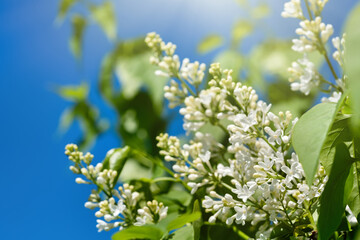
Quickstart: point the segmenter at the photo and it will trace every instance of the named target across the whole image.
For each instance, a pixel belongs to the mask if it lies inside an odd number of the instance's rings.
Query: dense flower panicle
[[[292,63],[292,65],[288,70],[290,74],[291,89],[294,91],[300,91],[307,95],[311,92],[311,90],[318,87],[321,83],[328,85],[329,89],[324,91],[328,92],[332,89],[334,91],[329,99],[323,97],[323,101],[329,101],[334,102],[337,98],[345,89],[344,79],[347,77],[344,74],[339,80],[327,55],[326,45],[331,36],[334,32],[333,26],[322,22],[321,13],[328,0],[307,0],[308,20],[303,14],[301,6],[301,1],[297,0],[292,0],[284,4],[284,10],[282,14],[283,17],[292,17],[301,19],[300,23],[300,28],[296,28],[296,33],[300,38],[292,40],[293,44],[292,49],[297,52],[304,54],[304,57]],[[314,64],[307,57],[305,54],[316,51],[323,55],[338,85],[332,84],[332,82],[324,79],[317,71]],[[332,38],[332,43],[335,50],[332,56],[342,68],[344,64],[344,35],[341,40],[339,37]],[[342,82],[342,86],[338,84]]]
[[[180,64],[179,56],[175,54],[176,45],[169,43],[165,43],[158,34],[152,32],[147,35],[145,41],[152,50],[154,54],[149,61],[160,68],[154,74],[174,78],[171,82],[170,86],[165,86],[164,89],[165,93],[164,96],[169,102],[169,107],[173,108],[182,104],[189,93],[194,94],[192,90],[196,89],[197,90],[199,86],[203,81],[205,74],[206,66],[204,63],[200,63],[196,61],[192,63],[186,57]],[[177,78],[177,81],[173,80]]]
[[[203,187],[208,194],[203,201],[203,206],[207,212],[213,212],[208,222],[222,221],[229,225],[234,223],[243,225],[247,222],[254,225],[263,222],[259,229],[258,236],[268,236],[273,228],[281,222],[288,222],[303,217],[305,213],[304,203],[316,202],[322,191],[327,179],[321,167],[312,186],[308,186],[305,181],[303,169],[295,153],[290,153],[290,141],[293,127],[298,119],[293,119],[291,112],[281,112],[277,115],[271,112],[271,106],[260,100],[254,89],[232,80],[232,70],[222,70],[219,64],[212,64],[209,70],[211,78],[208,84],[208,88],[202,90],[195,95],[189,95],[185,97],[180,113],[184,116],[184,129],[194,137],[190,142],[182,145],[177,138],[162,134],[157,137],[159,150],[166,161],[172,161],[175,176],[186,182],[193,194]],[[312,86],[306,85],[317,84],[318,76],[313,64],[305,58],[293,65],[294,81],[299,79],[301,90],[308,94]],[[227,137],[228,142],[226,146],[209,141],[207,135],[200,131],[205,124],[210,124],[221,129]],[[223,195],[217,193],[218,186],[223,186],[229,191]]]
[[[91,163],[94,156],[90,153],[84,154],[78,150],[77,144],[68,144],[65,149],[65,153],[74,164],[69,169],[76,174],[82,174],[86,179],[80,178],[76,178],[76,182],[80,184],[95,184],[99,190],[101,190],[105,196],[105,200],[100,192],[94,189],[90,195],[88,201],[83,205],[91,210],[98,208],[99,210],[95,212],[95,216],[103,219],[97,219],[97,227],[99,232],[104,231],[102,230],[108,231],[114,228],[125,228],[134,225],[142,225],[152,223],[156,223],[166,217],[168,208],[161,203],[155,201],[147,203],[147,206],[141,207],[143,200],[142,195],[138,192],[134,191],[134,187],[128,184],[124,184],[116,190],[115,188],[117,176],[117,171],[110,169],[104,169],[102,163],[99,163],[94,167]]]
[[[294,44],[292,48],[295,51],[303,53],[313,51],[317,49],[323,52],[323,48],[322,44],[326,44],[328,40],[333,33],[333,27],[331,24],[327,24],[327,25],[322,22],[322,18],[318,16],[313,20],[304,20],[300,22],[300,28],[296,28],[296,33],[301,37],[298,39],[294,39],[293,42]]]

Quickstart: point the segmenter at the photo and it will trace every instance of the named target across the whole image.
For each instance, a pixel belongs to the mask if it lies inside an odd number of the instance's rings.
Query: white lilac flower
[[[300,0],[291,0],[291,1],[284,4],[284,10],[281,14],[282,17],[287,18],[303,18],[303,14],[301,6],[301,4]]]
[[[95,226],[98,228],[98,232],[104,231],[102,230],[108,231],[114,228],[119,227],[120,223],[118,222],[112,223],[108,223],[102,220],[98,219],[97,218],[97,223],[99,223]]]
[[[167,215],[168,207],[165,207],[160,201],[160,203],[155,200],[147,202],[147,204],[142,209],[138,209],[138,216],[136,217],[136,221],[133,225],[138,226],[144,225],[148,223],[156,223],[164,219]],[[156,222],[155,221],[154,219],[156,219]]]
[[[287,70],[290,72],[291,76],[289,80],[291,83],[291,89],[294,91],[300,91],[304,93],[306,95],[308,95],[313,88],[318,86],[320,83],[319,76],[316,70],[314,63],[312,63],[304,54],[304,57],[295,62],[293,62],[291,67]]]
[[[245,222],[247,218],[247,208],[243,205],[241,206],[235,206],[234,209],[236,211],[235,218],[236,223],[240,224],[245,225]]]
[[[344,65],[344,61],[345,47],[345,34],[343,34],[342,38],[336,37],[332,39],[332,43],[335,49],[336,49],[332,55],[333,57],[338,63],[341,67]]]
[[[325,97],[324,96],[321,100],[321,102],[324,102],[337,103],[340,99],[342,95],[342,93],[340,92],[333,92],[331,96],[327,98]]]
[[[241,126],[243,131],[246,132],[253,126],[257,124],[258,123],[256,117],[256,112],[254,111],[247,115],[242,113],[235,116],[234,121],[234,123],[238,125],[239,126]]]
[[[98,207],[99,207],[99,203],[91,202],[89,201],[87,202],[83,205],[87,208],[92,210]]]
[[[294,39],[293,42],[294,44],[292,48],[295,51],[303,53],[312,51],[319,47],[318,46],[320,40],[321,44],[325,44],[333,33],[333,26],[330,24],[325,25],[322,21],[321,17],[319,16],[312,20],[304,20],[300,22],[300,28],[296,28],[296,33],[301,37],[298,39]]]
[[[232,189],[232,190],[236,195],[237,193],[237,197],[243,201],[244,203],[254,194],[257,187],[256,183],[252,184],[250,184],[250,186],[245,185],[241,186],[241,184],[237,182],[236,181],[235,187],[236,185],[236,189]]]
[[[202,81],[204,77],[204,72],[206,68],[206,65],[203,63],[200,64],[199,62],[195,61],[194,63],[190,63],[189,59],[187,58],[186,57],[183,61],[179,72],[181,77],[185,79],[190,83],[195,85],[199,85]]]
[[[290,168],[287,166],[282,166],[281,169],[285,174],[286,172],[286,177],[285,182],[288,186],[290,188],[292,187],[291,182],[296,178],[300,180],[302,178],[303,174],[303,170],[301,164],[298,162],[293,162],[290,167]]]
[[[281,145],[282,140],[281,138],[283,134],[283,131],[280,129],[278,129],[274,131],[269,127],[265,127],[264,129],[267,134],[269,135],[269,140],[268,138],[269,143],[273,144],[273,146],[276,142],[279,145]]]
[[[166,85],[165,87],[164,85],[164,96],[169,102],[169,107],[172,108],[173,108],[182,104],[183,104],[184,100],[188,94],[188,91],[186,87],[182,85],[182,87],[174,80],[172,79],[170,82],[170,86]]]

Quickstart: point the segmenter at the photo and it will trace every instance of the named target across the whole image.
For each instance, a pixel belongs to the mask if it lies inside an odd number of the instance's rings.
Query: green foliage
[[[338,227],[341,221],[344,211],[346,205],[353,186],[353,172],[351,167],[353,162],[350,156],[348,148],[345,144],[341,143],[342,144],[337,145],[336,150],[333,166],[330,173],[328,181],[322,194],[320,206],[320,214],[318,222],[319,238],[321,240],[325,240],[329,239],[332,234]]]
[[[320,161],[325,168],[326,172],[330,173],[332,164],[333,164],[333,160],[335,155],[335,149],[338,144],[345,142],[351,142],[352,140],[352,135],[349,126],[349,116],[343,115],[338,115],[335,119],[327,136],[320,153]]]
[[[132,226],[113,235],[112,240],[141,239],[151,239],[158,240],[165,236],[164,240],[165,239],[185,239],[187,240],[194,239],[194,230],[192,226],[183,226],[186,224],[195,221],[201,217],[201,212],[196,212],[194,213],[181,215],[176,218],[176,215],[170,215],[158,224],[154,225],[136,226]],[[177,230],[173,233],[169,233],[173,231],[173,230]],[[167,220],[170,219],[170,221]]]
[[[182,228],[181,228],[174,232],[174,235],[170,238],[173,240],[194,240],[194,230],[192,226],[186,226]]]
[[[140,239],[159,240],[163,235],[164,234],[161,229],[160,229],[156,226],[150,225],[146,225],[144,226],[132,226],[128,228],[118,232],[112,236],[112,240],[125,240]]]
[[[359,162],[355,162],[354,165],[354,177],[353,188],[350,195],[349,199],[348,204],[354,215],[358,220],[360,218],[358,218],[360,211],[360,168],[360,164]]]
[[[168,79],[165,77],[159,77],[154,74],[156,68],[149,63],[150,52],[149,51],[131,56],[121,56],[115,68],[116,74],[121,82],[123,90],[122,92],[125,98],[130,99],[134,97],[141,89],[141,88],[145,86],[154,105],[156,111],[161,112],[163,99],[163,87]]]
[[[223,39],[221,36],[214,34],[213,34],[206,36],[198,45],[197,50],[199,53],[204,54],[209,52],[217,48],[222,45],[223,41]]]
[[[319,160],[320,153],[325,140],[333,121],[334,116],[336,112],[336,104],[330,103],[322,103],[317,105],[304,114],[299,120],[296,124],[294,130],[292,138],[294,148],[299,157],[299,160],[303,167],[308,184],[311,185],[316,172],[318,168]]]
[[[84,33],[87,23],[87,21],[83,16],[79,15],[74,15],[72,18],[72,36],[69,41],[70,48],[73,54],[76,58],[80,58],[82,55],[82,49],[83,37]]]
[[[196,221],[197,220],[201,217],[201,212],[195,212],[193,213],[185,214],[180,216],[172,221],[168,224],[167,229],[169,232],[176,229],[180,228],[186,224],[192,222]]]
[[[59,5],[58,15],[57,18],[59,21],[63,21],[63,20],[70,9],[77,1],[78,3],[78,0],[62,0]]]
[[[201,231],[201,227],[203,223],[202,218],[199,218],[199,219],[193,222],[193,229],[194,235],[193,239],[195,240],[199,240],[200,238]],[[201,212],[201,206],[198,200],[199,199],[196,199],[193,205],[193,212]]]
[[[113,3],[109,1],[105,1],[100,5],[92,6],[90,7],[91,15],[94,20],[102,29],[106,35],[110,40],[115,40],[117,33],[116,17],[115,15]]]
[[[103,162],[103,166],[105,169],[109,169],[116,170],[117,172],[117,177],[115,178],[115,182],[116,182],[120,175],[125,164],[127,159],[128,159],[131,152],[131,151],[130,147],[126,146],[122,148],[113,149],[109,150]]]
[[[103,132],[108,128],[107,123],[103,120],[99,119],[98,109],[90,104],[87,99],[88,98],[89,86],[85,83],[83,83],[79,86],[66,86],[60,87],[56,90],[59,95],[65,99],[72,101],[74,104],[73,106],[64,110],[60,119],[60,130],[65,131],[75,120],[79,120],[80,124],[83,133],[79,141],[80,150],[90,146],[97,136]]]
[[[119,42],[111,53],[104,58],[101,68],[99,83],[99,89],[104,98],[113,106],[121,119],[118,123],[117,129],[125,144],[135,148],[145,150],[152,154],[156,154],[156,143],[155,139],[158,134],[165,129],[166,124],[161,114],[162,104],[162,89],[167,79],[162,77],[158,77],[154,75],[155,68],[148,61],[150,52],[144,42],[144,38],[136,38],[136,39]],[[121,90],[115,90],[114,72],[122,85]],[[147,91],[144,91],[144,86]]]
[[[77,86],[63,86],[57,89],[57,93],[63,98],[67,100],[74,101],[83,101],[87,99],[89,92],[89,87],[84,81],[81,85]]]
[[[354,115],[352,119],[353,130],[359,135],[360,133],[360,95],[358,91],[360,88],[360,73],[359,62],[360,50],[359,46],[360,32],[359,24],[360,20],[360,4],[358,4],[352,11],[348,17],[346,24],[345,23],[346,39],[345,45],[346,51],[345,58],[347,79],[349,86],[351,99],[351,103]]]

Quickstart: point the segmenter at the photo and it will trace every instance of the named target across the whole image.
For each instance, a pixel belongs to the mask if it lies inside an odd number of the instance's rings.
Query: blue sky
[[[65,136],[57,133],[59,115],[70,103],[59,98],[53,91],[54,86],[65,84],[77,84],[84,80],[95,86],[102,57],[112,47],[96,26],[91,27],[85,37],[84,62],[79,66],[70,54],[67,43],[70,32],[69,21],[58,27],[54,22],[58,4],[57,0],[13,0],[0,2],[0,130],[1,169],[0,179],[2,190],[0,201],[1,216],[0,225],[1,238],[6,240],[19,239],[109,239],[111,233],[96,233],[94,212],[82,207],[89,194],[89,188],[75,184],[73,175],[68,169],[69,164],[63,153],[65,144],[76,141],[80,133],[76,123]],[[128,1],[118,0],[116,4],[119,26],[119,36],[124,39],[143,35],[151,31],[158,31],[165,40],[178,44],[178,52],[181,57],[188,57],[208,63],[213,55],[200,56],[195,53],[196,46],[202,37],[210,33],[219,33],[228,37],[232,24],[243,14],[233,0],[214,1],[194,0],[136,0]],[[274,16],[269,19],[269,23],[275,36],[286,37],[294,37],[294,30],[297,25],[296,21],[283,19],[279,17],[284,1],[272,0]],[[346,14],[357,1],[331,0],[326,9],[325,17],[327,22],[331,22],[339,33]],[[114,134],[110,132],[98,140],[92,152],[100,162],[109,148],[118,147],[120,143]],[[94,86],[91,92],[92,102],[100,105],[102,114],[114,119],[110,110],[102,101]],[[244,47],[249,47],[261,38],[248,39]],[[179,126],[174,125],[170,130],[176,132]]]

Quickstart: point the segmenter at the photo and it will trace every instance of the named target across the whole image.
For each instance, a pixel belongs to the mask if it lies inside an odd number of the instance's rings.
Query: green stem
[[[335,89],[342,92],[342,89],[339,87],[328,81],[321,75],[320,76],[320,80],[325,83],[328,84]]]
[[[283,195],[283,199],[280,201],[283,208],[283,210],[290,223],[292,228],[295,229],[294,225],[291,220],[291,219],[286,210],[286,208],[283,203],[283,201],[285,194]]]
[[[180,180],[175,178],[167,177],[158,177],[160,178],[153,179],[152,182],[153,183],[164,181],[166,181],[179,182]]]
[[[310,222],[312,227],[313,227],[314,230],[317,230],[317,227],[312,215],[310,209],[310,207],[307,201],[305,200],[303,203],[308,216]]]
[[[237,228],[235,227],[237,226],[233,226],[233,231],[238,234],[238,235],[240,238],[245,240],[245,239],[247,240],[251,238],[246,234]]]
[[[320,35],[318,32],[317,37],[318,41],[320,45],[320,51],[324,57],[332,73],[332,74],[337,81],[338,77],[331,62],[329,58],[325,47],[321,40]],[[311,21],[312,20],[313,20],[312,12],[311,11],[308,0],[305,0],[306,7]]]
[[[337,75],[331,62],[330,61],[329,56],[328,58],[327,52],[324,45],[323,44],[319,38],[319,42],[321,43],[323,50],[324,48],[323,52],[324,50],[323,54],[328,65],[331,71],[333,76],[334,76],[335,80],[339,79]]]
[[[309,15],[310,20],[313,20],[313,18],[309,4],[308,0],[305,0],[305,6],[306,4],[307,11]]]
[[[276,152],[278,151],[273,145],[269,143],[268,139],[264,136],[261,136],[262,139]]]
[[[109,194],[104,188],[103,188],[99,185],[97,183],[95,178],[94,180],[94,178],[89,172],[90,179],[89,178],[87,179],[91,180],[92,183],[98,187],[101,191],[105,193],[108,198],[111,198],[112,197],[111,190]],[[81,162],[80,165],[82,168],[85,168],[83,164]]]

